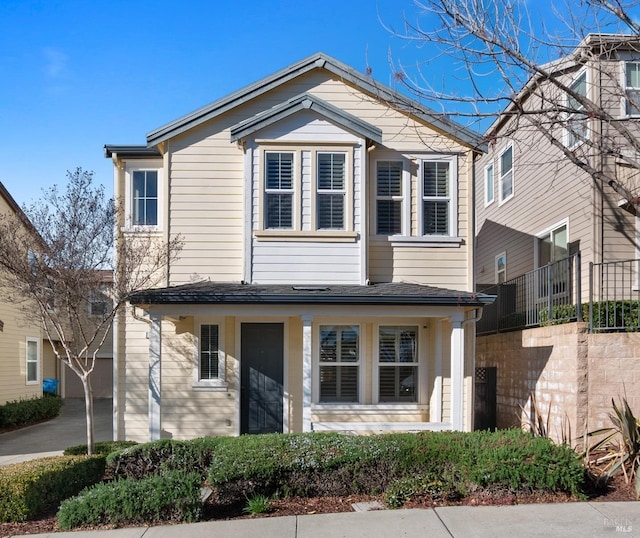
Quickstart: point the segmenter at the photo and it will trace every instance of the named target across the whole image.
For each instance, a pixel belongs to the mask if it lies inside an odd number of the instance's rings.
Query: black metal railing
[[[544,266],[502,283],[488,286],[478,286],[478,291],[496,296],[496,301],[491,305],[483,309],[483,316],[476,326],[478,335],[535,327],[546,324],[554,324],[577,320],[582,322],[581,283],[581,275],[580,252]]]
[[[591,332],[620,331],[640,331],[640,310],[638,306],[640,300],[639,279],[640,259],[589,264],[589,327]]]

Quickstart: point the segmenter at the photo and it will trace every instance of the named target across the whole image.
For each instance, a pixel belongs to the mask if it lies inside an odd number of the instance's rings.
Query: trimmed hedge
[[[24,521],[35,518],[51,507],[56,506],[63,500],[73,496],[88,486],[98,483],[104,477],[105,461],[104,457],[56,456],[0,467],[0,522]]]
[[[174,471],[164,475],[156,475],[140,480],[123,479],[97,485],[84,491],[76,497],[63,501],[57,515],[59,528],[66,530],[85,525],[106,525],[117,526],[133,524],[149,524],[165,522],[176,522],[189,523],[199,521],[202,513],[202,503],[200,494],[201,478],[198,473],[185,473]]]
[[[42,397],[8,402],[0,407],[0,428],[16,428],[29,425],[39,421],[51,419],[59,415],[64,401],[59,396],[45,395]]]
[[[137,443],[133,441],[106,441],[102,442],[98,442],[94,444],[94,455],[99,455],[106,456],[114,452],[116,452],[129,447],[137,445]],[[66,448],[63,453],[65,455],[87,455],[87,444],[76,445]]]

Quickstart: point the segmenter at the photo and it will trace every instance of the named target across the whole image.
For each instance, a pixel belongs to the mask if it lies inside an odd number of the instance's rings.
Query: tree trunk
[[[94,419],[93,406],[93,395],[90,377],[91,376],[87,375],[81,377],[83,385],[85,399],[86,417],[87,450],[88,455],[93,455],[94,451],[94,424],[93,417]]]

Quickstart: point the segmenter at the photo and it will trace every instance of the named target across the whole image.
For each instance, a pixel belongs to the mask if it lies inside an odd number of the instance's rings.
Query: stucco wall
[[[582,433],[611,425],[608,416],[612,410],[611,399],[626,396],[636,416],[640,415],[640,333],[590,334],[586,323],[573,323],[478,337],[476,345],[476,367],[497,367],[497,427],[501,428],[527,425],[532,409],[531,394],[534,394],[540,411],[545,420],[549,412],[550,434],[559,441],[568,420],[574,445],[581,444]]]

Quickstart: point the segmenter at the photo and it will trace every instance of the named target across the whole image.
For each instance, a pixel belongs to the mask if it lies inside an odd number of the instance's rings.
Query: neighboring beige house
[[[476,213],[476,290],[499,294],[493,308],[486,310],[477,344],[478,379],[494,383],[481,407],[491,399],[495,416],[484,425],[512,426],[529,421],[533,416],[533,394],[544,417],[550,416],[553,435],[560,440],[561,430],[570,424],[576,442],[584,432],[610,425],[611,399],[627,395],[636,415],[640,409],[640,370],[638,333],[627,332],[640,324],[637,315],[614,316],[615,304],[623,304],[629,313],[638,302],[638,221],[634,199],[639,192],[640,159],[640,41],[637,36],[588,35],[571,55],[544,66],[566,86],[560,89],[542,78],[533,78],[518,97],[523,109],[508,108],[487,132],[488,151],[475,162]],[[577,320],[576,303],[588,304],[591,298],[604,315],[594,315],[591,333],[588,313],[582,323],[544,326],[550,309],[556,319]],[[593,174],[571,162],[579,158]],[[497,328],[499,334],[487,334]]]
[[[24,319],[21,307],[15,304],[0,299],[0,405],[10,401],[28,399],[42,396],[42,381],[46,373],[43,365],[42,350],[42,332],[38,323]],[[0,212],[19,214],[28,222],[21,209],[1,182],[0,184]]]
[[[114,347],[114,382],[115,438],[135,440],[318,430],[365,430],[472,429],[475,322],[492,297],[473,293],[473,165],[483,143],[475,134],[320,52],[149,133],[146,146],[105,145],[105,154],[114,162],[115,194],[126,201],[118,229],[121,241],[145,233],[167,240],[180,234],[185,245],[178,260],[170,266],[165,288],[143,291],[132,298],[131,307],[118,321]]]

